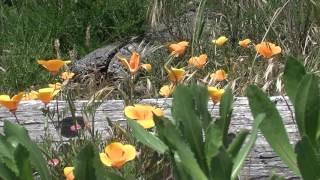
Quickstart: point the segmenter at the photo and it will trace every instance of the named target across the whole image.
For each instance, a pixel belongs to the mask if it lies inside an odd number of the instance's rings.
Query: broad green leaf
[[[200,108],[203,108],[204,104],[208,104],[208,98],[204,101],[204,98],[200,97],[203,96],[208,97],[207,89],[202,87],[196,86],[187,87],[185,86],[178,86],[175,91],[172,108],[172,115],[182,134],[183,138],[188,142],[189,146],[203,169],[206,167],[204,152],[203,131],[202,126],[202,122],[201,120],[203,116],[207,116],[207,113],[203,114],[197,114],[200,112]],[[207,109],[204,111],[207,112]]]
[[[8,168],[5,164],[0,161],[0,179],[7,180],[12,180],[17,179],[16,174]]]
[[[287,62],[285,67],[283,76],[284,80],[284,85],[286,92],[290,99],[292,103],[296,103],[295,102],[296,93],[298,92],[298,86],[301,81],[306,74],[306,72],[304,66],[295,58],[290,56],[289,58],[288,56]]]
[[[179,180],[188,179],[192,179],[192,178],[189,174],[184,167],[178,154],[176,153],[178,152],[173,152],[173,156],[174,162],[172,162],[174,170],[174,173],[175,179]]]
[[[244,143],[249,133],[249,131],[247,130],[241,130],[233,140],[231,144],[228,147],[227,151],[231,156],[234,159],[236,157]]]
[[[26,148],[19,144],[16,149],[14,153],[15,161],[17,165],[19,172],[19,177],[16,179],[23,180],[33,180],[32,172],[32,168],[30,163],[29,154],[29,153]]]
[[[92,143],[88,143],[90,144],[85,145],[82,149],[77,156],[75,166],[75,176],[77,180],[85,180],[89,179],[96,180],[123,180],[123,178],[111,171],[109,167],[105,167],[101,162],[99,157],[99,153],[97,151],[95,147]]]
[[[137,140],[144,144],[145,145],[159,152],[160,153],[165,153],[168,149],[168,148],[157,136],[153,135],[147,131],[139,124],[132,120],[128,119],[128,125],[131,127],[133,134]]]
[[[41,177],[41,179],[45,180],[52,179],[49,175],[49,171],[47,167],[47,163],[43,157],[41,152],[39,148],[37,146],[30,138],[26,130],[22,127],[9,121],[5,121],[4,124],[4,133],[7,138],[8,139],[12,138],[20,144],[22,145],[29,151],[30,155],[30,160],[33,166],[38,170]]]
[[[9,142],[7,142],[6,138],[2,135],[0,133],[0,147],[1,151],[0,152],[0,156],[5,157],[12,159],[13,159],[13,151],[14,149]]]
[[[180,132],[175,127],[171,121],[167,120],[165,121],[160,119],[156,117],[155,120],[157,128],[159,134],[162,139],[170,149],[171,152],[176,153],[179,157],[179,161],[185,170],[193,180],[207,180],[207,178],[202,170],[199,165],[190,147],[191,146],[186,143],[185,144],[185,139],[182,137]]]
[[[223,128],[223,141],[225,146],[227,146],[227,136],[230,123],[231,119],[231,116],[233,108],[233,97],[232,90],[229,88],[227,88],[220,102],[220,107],[219,109],[220,113],[220,117],[218,121],[218,123],[221,123],[221,127]]]
[[[95,180],[97,179],[94,166],[95,160],[97,158],[98,154],[99,153],[95,152],[93,145],[90,143],[83,147],[77,156],[75,166],[75,171],[74,169],[75,174],[75,178],[79,180],[84,180],[91,179]]]
[[[223,131],[219,124],[217,124],[216,122],[210,124],[207,130],[205,138],[205,153],[207,161],[207,164],[210,165],[211,163],[212,158],[218,154],[220,147],[224,146],[223,145]]]
[[[316,76],[309,74],[311,75],[306,75],[301,82],[297,90],[297,92],[295,100],[295,109],[296,121],[298,125],[299,131],[301,136],[306,135],[309,137],[312,143],[316,143],[317,135],[317,134],[319,130],[318,125],[318,121],[320,108],[320,104],[319,89],[318,84],[319,82]]]
[[[210,114],[208,110],[208,101],[209,97],[208,93],[207,88],[202,87],[194,85],[193,84],[190,88],[192,89],[193,93],[194,100],[195,106],[195,110],[198,117],[202,123],[203,128],[206,128],[212,121],[211,115]]]
[[[320,162],[319,157],[316,156],[316,152],[314,148],[312,146],[310,139],[306,136],[304,136],[297,144],[296,146],[297,158],[298,165],[302,176],[304,180],[316,180],[320,179]]]
[[[254,120],[253,126],[249,138],[248,142],[245,143],[237,154],[237,156],[233,158],[234,166],[233,164],[232,175],[231,179],[233,180],[236,179],[244,163],[246,158],[254,145],[255,144],[258,132],[258,127],[265,117],[265,115],[263,114],[259,114]]]
[[[16,175],[18,175],[18,170],[16,166],[16,164],[14,160],[14,154],[13,156],[14,148],[12,146],[4,136],[0,134],[0,161],[6,165],[11,171],[15,172]]]
[[[259,127],[264,136],[273,149],[288,166],[294,172],[299,175],[299,170],[297,166],[296,157],[294,150],[289,140],[287,133],[283,124],[282,119],[274,104],[257,86],[252,85],[247,88],[246,94],[248,98],[251,111],[254,118],[257,118],[259,114],[265,114],[265,118],[261,123]]]
[[[231,176],[233,163],[232,160],[231,155],[222,147],[220,150],[218,155],[214,157],[212,161],[211,162],[211,175],[213,176],[213,180],[230,180]]]

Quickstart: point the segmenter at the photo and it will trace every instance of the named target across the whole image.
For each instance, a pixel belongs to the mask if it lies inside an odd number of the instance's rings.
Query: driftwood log
[[[246,160],[246,164],[242,171],[241,179],[268,179],[272,173],[284,176],[287,179],[300,179],[293,174],[281,161],[277,155],[273,151],[260,133],[255,145],[255,146],[250,155]],[[38,101],[23,101],[19,106],[17,113],[17,115],[23,125],[28,131],[31,138],[37,141],[41,141],[41,138],[44,134],[44,118],[41,109],[44,105]],[[110,132],[110,128],[106,119],[109,118],[113,121],[125,125],[126,121],[123,115],[124,103],[122,100],[110,100],[102,103],[97,109],[95,116],[95,127],[103,136],[107,136]],[[235,101],[230,130],[232,132],[237,132],[241,129],[251,129],[252,123],[252,116],[248,104],[247,98],[243,97],[237,97]],[[297,132],[297,128],[292,117],[292,106],[287,104],[288,100],[281,97],[272,97],[272,99],[277,106],[277,108],[283,118],[285,126],[289,135],[290,139],[293,144],[298,140],[299,136]],[[143,100],[140,103],[156,105],[163,108],[167,116],[170,116],[171,99],[149,99]],[[49,104],[50,110],[56,110],[58,102],[58,107],[60,114],[64,114],[64,117],[70,116],[70,113],[65,113],[68,106],[66,102],[58,101]],[[3,120],[8,120],[15,121],[14,117],[4,108],[0,107],[0,128],[3,127]],[[89,102],[85,101],[76,101],[75,104],[76,111],[75,112],[76,116],[82,116],[81,110]],[[49,125],[49,131],[52,136],[58,140],[59,138],[57,131],[51,122]],[[214,118],[218,113],[218,106],[214,106],[209,102],[209,110]],[[54,117],[55,121],[57,120],[57,116]]]

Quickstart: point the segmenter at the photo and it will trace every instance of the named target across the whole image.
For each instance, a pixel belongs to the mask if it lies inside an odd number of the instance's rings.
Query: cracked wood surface
[[[268,179],[273,172],[279,175],[286,177],[286,179],[301,179],[294,175],[272,150],[260,133],[259,133],[255,146],[252,150],[250,156],[246,159],[246,164],[242,171],[241,179]],[[41,110],[43,108],[43,104],[38,101],[22,101],[18,108],[17,115],[20,121],[28,131],[31,138],[37,141],[41,141],[41,138],[44,134],[44,117]],[[99,131],[105,138],[110,132],[110,128],[108,125],[107,118],[114,122],[118,122],[124,126],[126,122],[123,115],[124,103],[122,100],[110,100],[102,103],[97,109],[95,116],[95,129]],[[251,129],[252,123],[252,116],[249,107],[247,98],[243,97],[237,97],[235,100],[231,123],[230,132],[239,132],[240,129]],[[281,97],[271,97],[272,101],[276,104],[279,111],[282,117],[291,142],[295,144],[299,137],[296,126],[292,117],[292,111],[293,107],[290,105],[288,109],[287,101]],[[159,106],[165,110],[166,116],[170,116],[171,99],[148,99],[140,101],[143,104],[150,104]],[[58,101],[53,101],[49,106],[52,111],[56,111],[57,106],[57,102],[60,116],[61,115],[60,119],[70,116],[70,112],[66,102]],[[15,121],[14,117],[4,108],[0,106],[0,127],[2,132],[3,120],[8,120]],[[76,101],[75,104],[76,111],[75,112],[76,116],[82,116],[81,111],[87,103],[87,101]],[[58,134],[51,121],[49,124],[49,132],[57,141],[59,138]],[[209,103],[209,110],[214,118],[218,115],[218,107],[217,105],[213,107],[213,103]],[[57,121],[57,112],[53,120]]]

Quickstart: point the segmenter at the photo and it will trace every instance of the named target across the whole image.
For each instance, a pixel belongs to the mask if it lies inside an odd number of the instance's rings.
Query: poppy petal
[[[100,153],[99,156],[101,161],[105,166],[109,166],[109,168],[112,164],[112,162],[111,161],[105,153]]]
[[[137,124],[138,123],[146,129],[147,129],[151,128],[155,126],[154,120],[152,119],[149,119],[145,120],[136,120]]]
[[[123,146],[125,152],[126,160],[127,161],[133,160],[136,156],[136,150],[134,146],[128,144]]]

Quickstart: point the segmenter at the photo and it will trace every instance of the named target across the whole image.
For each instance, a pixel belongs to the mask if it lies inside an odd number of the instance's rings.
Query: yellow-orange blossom
[[[74,180],[75,178],[73,171],[74,171],[74,167],[65,167],[64,170],[64,174],[66,178],[66,180]]]
[[[268,59],[272,58],[275,55],[280,54],[282,50],[281,51],[281,47],[275,45],[275,44],[268,42],[261,42],[261,43],[256,45],[255,48],[258,54],[259,54],[265,58]]]
[[[215,87],[208,87],[208,92],[211,99],[215,104],[219,102],[221,98],[224,93],[224,89],[219,89]]]
[[[182,42],[174,43],[169,45],[169,52],[173,55],[177,57],[180,57],[184,55],[188,46],[189,46],[189,42],[185,41],[180,41]]]
[[[6,95],[0,95],[0,104],[5,107],[11,112],[14,113],[17,109],[17,107],[19,103],[23,97],[24,93],[19,93],[16,95],[14,95],[11,99],[10,96]]]
[[[45,105],[49,103],[59,92],[60,91],[54,88],[42,88],[44,89],[39,89],[38,91],[38,95],[37,95],[39,100],[41,100]]]
[[[188,62],[189,64],[190,65],[195,67],[199,69],[201,69],[206,65],[208,58],[209,57],[205,54],[201,54],[200,56],[191,57]]]
[[[133,52],[132,54],[129,63],[127,59],[120,57],[118,57],[118,58],[122,64],[126,67],[131,74],[135,74],[139,69],[141,67],[145,69],[146,71],[150,71],[152,67],[151,64],[141,64],[140,66],[140,54],[136,52]]]
[[[52,75],[56,75],[59,71],[61,67],[62,68],[65,64],[71,63],[71,61],[65,61],[58,59],[55,59],[51,60],[38,60],[37,62],[49,71]]]
[[[149,105],[145,105],[137,104],[133,106],[129,106],[125,107],[124,114],[129,118],[136,121],[138,123],[145,128],[151,128],[155,126],[154,119],[153,121],[153,117],[154,113],[156,116],[163,116],[164,114],[162,110],[158,108]]]
[[[102,153],[100,153],[100,159],[101,161],[104,165],[116,168],[120,168],[127,162],[133,160],[136,156],[136,151],[134,146],[127,144],[125,145],[119,142],[115,142],[106,146],[104,152]]]

